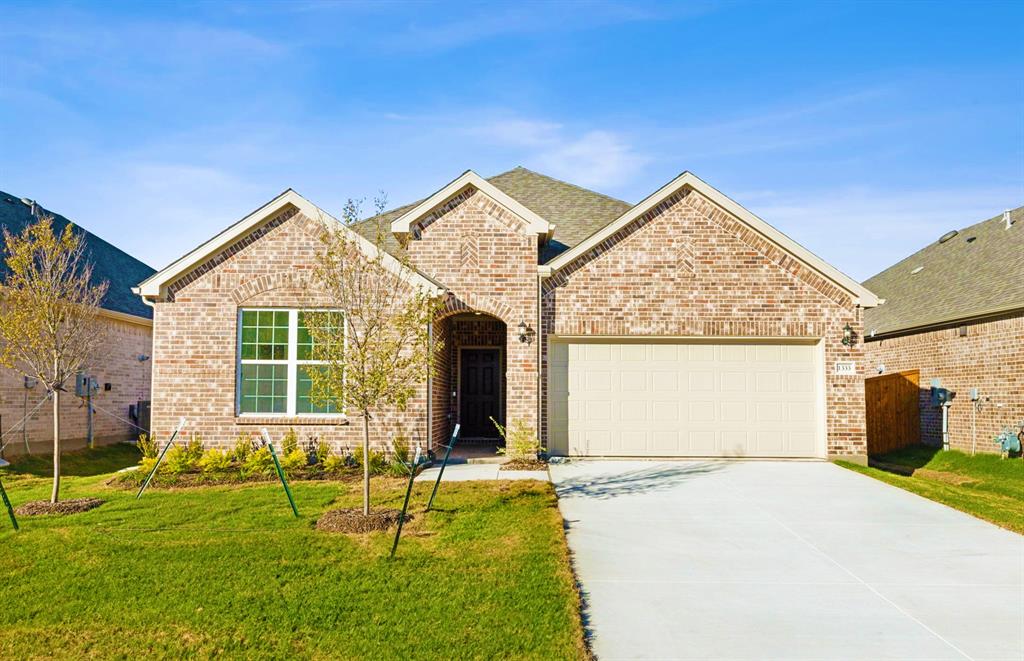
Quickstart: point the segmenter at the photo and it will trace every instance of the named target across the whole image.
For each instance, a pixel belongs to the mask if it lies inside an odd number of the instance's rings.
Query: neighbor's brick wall
[[[130,421],[128,407],[149,398],[152,361],[138,361],[139,355],[151,356],[152,352],[152,329],[147,325],[101,317],[108,336],[95,367],[86,370],[98,381],[99,389],[92,397],[97,410],[94,416],[94,442],[98,444],[117,442],[135,438],[138,432],[130,424],[117,420],[106,412]],[[12,370],[2,368],[0,375],[0,421],[5,434],[5,456],[24,453],[24,436],[18,423],[25,415],[26,392],[22,375]],[[62,446],[67,449],[84,447],[87,436],[87,420],[84,400],[76,396],[72,379],[61,397],[61,427]],[[46,401],[28,420],[25,429],[32,452],[49,452],[52,448],[52,404]],[[29,411],[45,396],[44,388],[37,384],[28,394],[27,407]],[[111,383],[110,391],[104,390],[104,383]]]
[[[844,291],[804,266],[696,192],[683,192],[670,198],[545,281],[543,297],[545,361],[548,335],[764,337],[824,337],[827,445],[829,455],[862,455],[866,453],[863,381],[865,364],[862,344],[848,348],[840,342],[847,322],[861,335],[861,311]],[[832,367],[837,360],[857,361],[857,376],[833,376]]]
[[[917,369],[920,373],[921,441],[933,445],[941,445],[941,410],[930,405],[930,385],[933,378],[941,379],[942,386],[956,392],[949,411],[950,447],[970,452],[972,447],[972,405],[969,395],[970,388],[979,388],[981,396],[991,398],[976,412],[976,435],[978,452],[997,452],[999,447],[992,440],[1004,427],[1024,419],[1024,315],[999,320],[962,324],[968,334],[962,338],[958,327],[944,329],[866,342],[868,369],[874,374],[879,364],[884,364],[886,373]]]
[[[442,315],[447,316],[474,310],[488,314],[506,323],[503,336],[493,340],[505,347],[506,387],[506,421],[520,418],[537,429],[537,388],[538,370],[536,346],[519,342],[517,326],[522,321],[537,330],[537,236],[528,232],[525,223],[482,192],[471,187],[436,210],[411,229],[412,239],[408,244],[409,256],[417,268],[449,288],[452,297]]]
[[[315,262],[321,225],[291,207],[248,236],[229,247],[169,287],[169,301],[156,303],[153,346],[154,366],[153,427],[159,439],[166,440],[181,415],[188,419],[188,433],[199,433],[207,447],[230,447],[240,433],[256,433],[265,425],[276,439],[294,427],[301,441],[322,440],[332,444],[336,450],[358,448],[362,442],[362,419],[353,416],[347,426],[332,418],[240,417],[236,415],[236,366],[239,307],[314,308],[331,304],[307,286]],[[427,434],[425,382],[404,412],[382,411],[371,423],[371,444],[386,449],[395,433],[405,433],[412,441],[425,443]]]

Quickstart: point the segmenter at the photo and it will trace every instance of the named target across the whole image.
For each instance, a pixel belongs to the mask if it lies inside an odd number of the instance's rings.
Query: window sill
[[[276,426],[280,425],[301,426],[345,426],[351,424],[347,416],[318,416],[314,415],[304,416],[272,415],[256,415],[235,415],[235,423],[239,425],[255,425]]]

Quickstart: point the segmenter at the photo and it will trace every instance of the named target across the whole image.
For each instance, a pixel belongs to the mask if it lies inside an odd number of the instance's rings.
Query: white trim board
[[[863,286],[831,265],[690,172],[683,173],[630,209],[617,219],[596,232],[579,244],[538,268],[538,272],[546,278],[572,262],[633,221],[654,208],[666,198],[687,187],[699,192],[715,204],[753,229],[788,253],[796,258],[852,295],[860,307],[874,307],[880,304],[879,298]]]
[[[288,189],[239,221],[134,287],[133,291],[145,299],[156,299],[165,295],[167,286],[226,247],[230,245],[276,215],[287,206],[293,206],[308,218],[322,222],[331,229],[340,228],[350,233],[368,255],[375,255],[377,246],[293,190]],[[445,290],[443,286],[417,271],[413,271],[414,284],[436,295],[442,294]],[[399,269],[399,263],[392,255],[385,253],[384,262],[392,268]]]
[[[547,237],[554,228],[548,222],[471,170],[467,170],[460,176],[396,219],[391,224],[391,231],[396,234],[408,234],[411,224],[426,215],[434,209],[444,204],[467,188],[471,186],[484,193],[526,222],[528,226],[526,231]]]

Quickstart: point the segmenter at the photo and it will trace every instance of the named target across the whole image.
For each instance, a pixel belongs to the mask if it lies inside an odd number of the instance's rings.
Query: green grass
[[[871,458],[875,461],[914,472],[909,477],[876,468],[859,466],[845,462],[836,462],[846,467],[944,504],[1018,533],[1024,533],[1024,460],[1019,458],[1003,460],[997,455],[986,454],[973,456],[957,451],[944,451],[924,446],[914,446]]]
[[[311,528],[318,515],[328,508],[358,505],[360,483],[296,482],[293,487],[302,517],[294,520],[280,485],[205,487],[175,490],[153,489],[137,502],[133,492],[104,485],[111,475],[86,468],[91,462],[109,469],[126,463],[122,447],[65,460],[83,475],[66,477],[62,497],[98,496],[108,501],[96,510],[67,517],[23,517],[21,532],[13,533],[6,518],[0,519],[0,658],[184,656],[335,658],[578,658],[586,656],[575,588],[555,496],[549,484],[530,482],[472,482],[443,484],[433,513],[422,512],[431,484],[417,484],[413,498],[415,519],[407,524],[396,560],[388,561],[392,533],[355,536],[321,533]],[[34,459],[0,472],[15,505],[49,496],[49,479],[37,476]],[[376,478],[374,505],[399,507],[405,490],[402,480]]]

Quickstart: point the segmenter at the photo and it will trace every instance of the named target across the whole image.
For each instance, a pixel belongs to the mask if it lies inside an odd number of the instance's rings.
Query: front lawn
[[[865,467],[844,462],[836,462],[846,467],[952,507],[1019,533],[1024,533],[1024,460],[1019,458],[1001,459],[998,455],[984,454],[973,456],[957,451],[945,451],[925,446],[914,446],[872,458],[872,463],[886,468]]]
[[[388,561],[392,533],[349,536],[317,532],[311,528],[318,515],[328,508],[359,506],[360,483],[298,482],[292,485],[302,518],[294,519],[279,484],[151,490],[138,502],[131,491],[104,485],[112,470],[139,460],[118,446],[92,451],[92,460],[108,472],[90,471],[88,457],[67,457],[64,464],[79,466],[64,481],[63,498],[94,496],[108,500],[101,508],[73,516],[21,518],[22,531],[14,534],[4,512],[0,521],[0,658],[179,656],[397,658],[578,658],[586,656],[576,594],[555,496],[550,485],[534,482],[465,482],[443,484],[434,513],[422,512],[431,485],[419,483],[413,493],[415,519],[407,524],[396,560]],[[50,484],[32,458],[0,473],[15,505],[48,496]],[[374,505],[400,507],[405,488],[399,479],[374,478]]]

